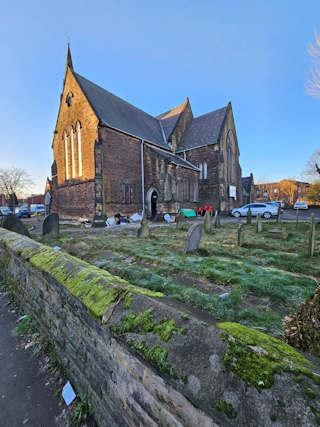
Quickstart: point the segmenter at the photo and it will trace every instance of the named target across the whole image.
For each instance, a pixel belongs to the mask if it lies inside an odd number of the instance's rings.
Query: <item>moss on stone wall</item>
[[[86,306],[91,316],[99,321],[103,315],[111,304],[116,301],[123,298],[130,292],[131,294],[131,301],[133,293],[138,293],[153,297],[162,297],[163,293],[150,291],[146,289],[131,285],[130,283],[104,270],[100,269],[61,251],[58,251],[24,237],[0,230],[0,236],[3,243],[32,265],[39,270],[47,273],[54,278],[62,285],[68,289],[71,294],[79,298]],[[126,305],[130,300],[126,299]]]
[[[223,329],[222,338],[229,346],[224,358],[224,363],[226,367],[235,373],[245,382],[253,386],[259,390],[272,387],[274,383],[274,375],[285,372],[290,373],[297,377],[302,376],[310,378],[314,384],[319,384],[319,378],[312,371],[313,366],[311,362],[305,358],[293,348],[287,344],[277,339],[239,324],[228,322],[216,324],[219,328]]]

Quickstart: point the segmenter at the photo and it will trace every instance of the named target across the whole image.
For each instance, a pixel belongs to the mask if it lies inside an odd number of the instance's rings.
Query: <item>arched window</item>
[[[227,163],[226,161],[227,167],[227,182],[229,183],[233,183],[234,179],[234,137],[232,132],[231,129],[228,133],[227,138],[226,145],[227,143]]]
[[[82,176],[82,151],[81,132],[81,125],[79,121],[77,121],[76,126],[77,139],[78,157],[78,173],[79,177]]]
[[[207,179],[207,162],[204,162],[203,165],[203,179]]]
[[[68,135],[66,129],[63,133],[64,146],[65,154],[65,179],[68,180],[69,180],[70,175],[69,174],[69,158],[68,141]]]
[[[70,131],[71,149],[71,170],[72,178],[75,178],[75,155],[74,138],[74,130],[72,126],[71,125]]]
[[[200,180],[203,179],[203,165],[201,162],[199,166],[200,171],[199,178]]]

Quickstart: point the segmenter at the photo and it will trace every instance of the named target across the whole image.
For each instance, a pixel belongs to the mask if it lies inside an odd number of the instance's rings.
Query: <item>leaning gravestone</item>
[[[185,245],[184,249],[184,253],[193,252],[197,250],[198,249],[201,238],[201,233],[202,225],[200,224],[193,224],[188,231]]]
[[[176,227],[178,230],[182,230],[184,227],[185,221],[185,217],[183,213],[181,212],[177,215],[176,220]]]
[[[298,230],[299,224],[299,207],[296,211],[296,230]]]
[[[147,218],[144,216],[141,222],[141,226],[138,230],[137,235],[138,238],[148,238],[150,235],[149,229],[148,222]]]
[[[59,235],[59,215],[57,214],[50,214],[44,219],[42,227],[42,234],[43,236],[48,235],[54,236],[55,237]]]
[[[277,212],[277,223],[280,223],[281,221],[281,207],[279,204]]]
[[[27,229],[21,220],[14,215],[12,214],[8,214],[10,215],[5,216],[4,221],[3,219],[2,227],[10,231],[11,231],[30,237],[30,235]]]
[[[210,211],[208,210],[207,210],[204,216],[204,229],[205,233],[210,234],[212,230],[211,215]]]

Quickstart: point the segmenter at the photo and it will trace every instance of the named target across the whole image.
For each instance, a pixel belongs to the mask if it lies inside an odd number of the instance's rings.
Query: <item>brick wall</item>
[[[199,167],[200,163],[207,162],[207,179],[199,179],[199,206],[209,205],[214,207],[214,209],[219,209],[218,181],[218,144],[213,144],[215,145],[211,145],[187,151],[186,154],[186,160],[190,161],[194,165]]]
[[[97,130],[98,124],[98,120],[69,67],[67,69],[64,87],[62,92],[60,106],[55,131],[53,142],[53,147],[54,159],[57,163],[58,177],[58,184],[63,184],[66,179],[65,146],[63,135],[65,129],[68,134],[69,167],[70,181],[88,180],[94,178],[94,144],[98,137]],[[75,128],[77,120],[81,123],[82,159],[82,176],[78,176],[79,172],[77,165],[78,154],[77,147],[77,137],[75,132],[74,137],[76,172],[76,176],[72,180],[71,161],[71,150],[70,137],[71,127]],[[68,106],[66,102],[67,95],[71,96],[71,106]]]
[[[101,126],[99,129],[99,139],[102,144],[103,161],[103,172],[104,192],[105,210],[107,215],[111,216],[119,212],[123,215],[128,215],[137,212],[141,212],[142,206],[141,179],[141,163],[140,156],[141,144],[139,140],[109,128]]]

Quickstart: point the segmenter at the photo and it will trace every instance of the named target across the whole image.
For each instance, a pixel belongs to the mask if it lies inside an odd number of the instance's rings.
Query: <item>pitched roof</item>
[[[187,130],[183,136],[181,141],[178,147],[177,153],[194,148],[207,145],[216,143],[218,139],[222,125],[228,109],[228,106],[222,108],[198,117],[193,119]]]
[[[167,141],[171,134],[174,129],[177,122],[181,114],[185,108],[187,103],[188,103],[188,97],[185,102],[182,104],[168,111],[157,116],[156,118],[160,120],[162,124],[166,139]]]
[[[159,155],[167,159],[171,163],[187,168],[197,171],[199,171],[199,168],[198,168],[188,161],[181,158],[181,157],[174,155],[174,154],[148,145],[148,147]]]
[[[164,140],[159,121],[155,118],[92,82],[75,72],[73,74],[95,112],[97,116],[103,124],[137,137],[153,143],[168,150],[170,148]]]

